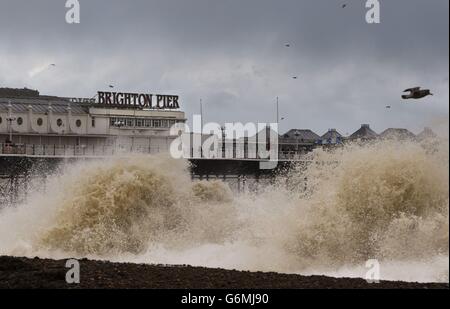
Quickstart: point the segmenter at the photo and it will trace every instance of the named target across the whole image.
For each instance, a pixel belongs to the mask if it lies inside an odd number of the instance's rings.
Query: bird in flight
[[[345,8],[347,7],[347,4],[341,4],[343,5],[340,7]]]
[[[109,85],[109,88],[114,88],[114,85]]]
[[[404,93],[410,92],[408,94],[404,95],[402,95],[402,99],[420,99],[430,95],[433,96],[433,95],[429,89],[421,89],[421,87],[412,87],[414,88],[409,88],[405,90],[404,89]]]
[[[290,47],[290,44],[285,44],[285,47]]]
[[[291,77],[294,79],[298,79],[298,77],[296,76]]]
[[[388,106],[385,107],[388,109],[390,109],[392,107],[388,105]]]
[[[53,63],[49,65],[55,67],[57,65]]]

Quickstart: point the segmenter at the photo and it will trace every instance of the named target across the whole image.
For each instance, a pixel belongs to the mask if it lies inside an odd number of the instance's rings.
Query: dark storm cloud
[[[347,9],[340,9],[341,1],[319,0],[227,0],[171,0],[157,1],[81,0],[81,25],[67,25],[64,20],[65,13],[64,0],[25,1],[21,0],[0,0],[0,84],[20,87],[26,85],[40,89],[43,93],[88,96],[112,82],[122,90],[172,92],[180,94],[189,117],[197,110],[200,97],[205,103],[205,111],[210,121],[273,121],[275,96],[280,96],[281,115],[286,117],[281,129],[310,127],[320,133],[333,126],[345,133],[353,131],[362,123],[371,123],[378,131],[388,127],[407,127],[416,131],[443,115],[448,117],[448,0],[411,0],[381,1],[381,25],[365,24],[365,0],[349,0]],[[407,104],[399,100],[402,89],[418,85],[432,87],[437,96],[422,102]],[[44,66],[51,61],[59,64],[53,70]],[[393,105],[387,112],[385,105]],[[290,42],[291,48],[283,47]]]

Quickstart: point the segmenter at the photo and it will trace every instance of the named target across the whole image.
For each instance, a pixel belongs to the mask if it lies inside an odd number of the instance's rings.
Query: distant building
[[[320,136],[315,133],[311,130],[307,129],[292,129],[286,133],[279,138],[279,148],[281,152],[286,154],[294,152],[297,153],[303,153],[311,150],[318,143],[316,142],[320,140]]]
[[[423,131],[416,136],[417,140],[419,141],[423,141],[429,139],[433,139],[437,138],[437,136],[430,127],[425,127]]]
[[[369,124],[362,124],[360,129],[359,129],[349,136],[348,140],[362,140],[362,141],[366,140],[370,140],[374,139],[378,137],[378,134],[370,128]]]
[[[286,133],[282,136],[283,139],[288,140],[294,140],[298,143],[306,143],[306,144],[310,143],[314,144],[318,140],[320,139],[320,136],[315,133],[311,130],[307,129],[292,129]]]
[[[0,88],[0,96],[5,97],[13,98],[26,97],[39,97],[40,95],[39,91],[26,88],[21,89],[9,88]]]
[[[324,145],[333,145],[342,144],[344,138],[343,137],[336,129],[329,129],[321,138],[320,136],[319,144]]]
[[[406,129],[400,128],[388,128],[379,135],[379,137],[383,139],[402,140],[411,140],[409,141],[415,140],[416,136],[413,133]]]

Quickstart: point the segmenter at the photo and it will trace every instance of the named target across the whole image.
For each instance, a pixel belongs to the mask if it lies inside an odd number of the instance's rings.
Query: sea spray
[[[234,217],[227,225],[220,224],[227,222],[226,218],[231,212],[231,191],[220,182],[191,182],[186,171],[185,162],[172,160],[160,156],[152,158],[135,156],[132,160],[117,159],[101,163],[92,163],[84,166],[83,178],[76,178],[65,185],[66,195],[59,201],[56,219],[42,234],[36,245],[49,251],[57,249],[76,254],[95,255],[102,257],[114,256],[123,253],[141,254],[151,245],[157,243],[162,243],[168,246],[183,246],[188,241],[220,241],[222,235],[227,235],[226,231],[233,228]]]
[[[192,182],[185,163],[161,156],[86,162],[65,166],[63,171],[49,180],[46,194],[35,193],[25,205],[3,211],[0,215],[0,254],[52,257],[73,256],[150,263],[189,264],[250,270],[327,274],[342,276],[363,276],[365,260],[375,258],[381,262],[383,278],[422,281],[448,281],[448,144],[444,142],[421,145],[413,142],[382,141],[363,145],[350,145],[332,150],[318,149],[307,155],[308,164],[300,164],[257,193],[233,194],[226,184],[219,181],[209,182]]]
[[[418,144],[392,141],[385,141],[363,146],[354,145],[329,153],[322,153],[315,155],[325,161],[338,161],[338,166],[331,168],[325,164],[312,164],[306,172],[306,177],[313,179],[314,193],[306,200],[301,200],[309,205],[308,209],[301,217],[296,251],[303,257],[308,257],[312,264],[322,263],[339,266],[348,263],[360,263],[371,258],[385,260],[401,258],[419,259],[448,253],[448,161],[442,161],[440,152],[430,153]]]

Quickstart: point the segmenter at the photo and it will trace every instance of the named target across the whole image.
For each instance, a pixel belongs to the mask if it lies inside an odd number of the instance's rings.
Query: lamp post
[[[203,102],[201,98],[200,100],[200,112],[201,126],[200,133],[201,144],[202,146],[203,144],[203,126],[204,122],[203,117]],[[200,151],[200,158],[203,158],[203,147],[201,146]]]
[[[225,159],[226,155],[226,128],[225,126],[221,126],[222,140],[222,158]]]
[[[279,124],[279,98],[277,95],[276,100],[276,123]]]

